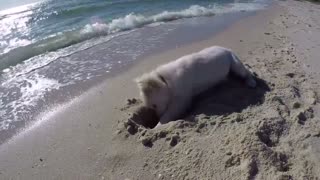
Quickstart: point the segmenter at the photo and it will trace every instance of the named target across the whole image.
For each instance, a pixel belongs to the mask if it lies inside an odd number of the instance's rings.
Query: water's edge
[[[152,38],[143,38],[144,42],[139,42],[139,44],[146,44],[150,48],[140,54],[132,57],[132,54],[128,53],[116,58],[124,58],[131,59],[124,63],[114,67],[112,71],[89,81],[78,84],[73,84],[50,92],[44,95],[37,108],[33,109],[26,120],[14,122],[14,127],[6,131],[0,131],[0,145],[6,141],[11,137],[31,124],[35,122],[37,115],[38,115],[44,112],[50,112],[51,109],[59,104],[65,103],[99,85],[108,79],[115,77],[128,70],[147,57],[162,53],[170,49],[205,40],[209,37],[211,37],[227,28],[242,19],[256,14],[256,12],[240,12],[238,13],[226,14],[212,18],[206,17],[197,18],[185,20],[181,20],[178,22],[171,22],[174,24],[177,23],[176,29],[174,29],[159,40],[155,41],[151,39],[164,29],[168,29],[172,24],[170,23],[154,27],[144,27],[135,32],[117,37],[106,43],[103,43],[75,54],[73,54],[67,57],[73,59],[84,58],[84,55],[90,53],[99,57],[106,56],[107,52],[118,50],[120,53],[122,48],[126,48],[131,47],[133,52],[142,47],[139,47],[135,44],[138,39],[141,41],[141,36],[146,37],[148,36]],[[130,38],[135,37],[128,42],[127,46],[123,47],[123,44],[113,44],[111,43],[126,40],[130,35]],[[54,64],[52,66],[60,66],[63,64]],[[113,45],[108,49],[108,43]],[[46,73],[51,74],[47,70]]]

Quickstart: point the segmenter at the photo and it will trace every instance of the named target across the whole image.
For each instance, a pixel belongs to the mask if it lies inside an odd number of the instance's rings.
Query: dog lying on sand
[[[231,50],[218,46],[214,46],[205,49],[199,52],[184,56],[176,60],[158,67],[158,68],[135,79],[140,91],[140,95],[146,107],[154,109],[160,120],[159,123],[164,124],[177,119],[184,113],[191,103],[193,97],[201,93],[225,79],[228,75],[231,72],[243,79],[248,86],[253,88],[256,87],[256,82],[250,71],[245,68],[245,67],[237,57]]]

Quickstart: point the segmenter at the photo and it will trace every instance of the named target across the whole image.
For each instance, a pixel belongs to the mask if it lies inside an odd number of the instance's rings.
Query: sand
[[[308,2],[292,1],[281,1],[274,4],[271,8],[239,21],[217,35],[206,40],[181,47],[159,54],[147,57],[125,73],[109,80],[71,102],[58,107],[42,116],[42,120],[27,129],[0,147],[0,179],[162,179],[320,179],[320,121],[318,101],[319,87],[319,75],[316,67],[320,67],[317,52],[320,48],[320,6]],[[196,98],[190,111],[180,120],[172,122],[155,129],[149,129],[128,121],[141,103],[138,99],[138,91],[132,79],[137,76],[161,64],[212,45],[219,45],[233,49],[241,59],[257,76],[259,86],[255,89],[249,89],[236,79],[232,78]]]

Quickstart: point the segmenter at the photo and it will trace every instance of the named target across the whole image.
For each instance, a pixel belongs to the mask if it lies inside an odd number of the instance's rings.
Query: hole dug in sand
[[[142,106],[139,106],[134,112],[134,113],[130,118],[130,120],[138,124],[150,129],[154,128],[158,123],[159,122],[159,118],[156,113],[153,109]]]

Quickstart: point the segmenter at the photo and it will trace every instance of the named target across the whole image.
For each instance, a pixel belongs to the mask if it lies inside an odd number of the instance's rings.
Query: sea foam
[[[150,16],[145,16],[140,14],[130,13],[124,17],[112,20],[111,22],[106,24],[100,23],[87,24],[81,32],[84,34],[95,33],[104,33],[109,34],[121,31],[134,29],[142,27],[149,24],[162,22],[166,22],[181,19],[197,17],[206,16],[213,16],[217,14],[227,13],[241,11],[252,11],[264,8],[264,5],[260,4],[250,3],[234,3],[226,6],[219,5],[221,6],[214,5],[209,7],[205,7],[197,5],[193,5],[186,9],[179,11],[165,11],[161,13]]]

